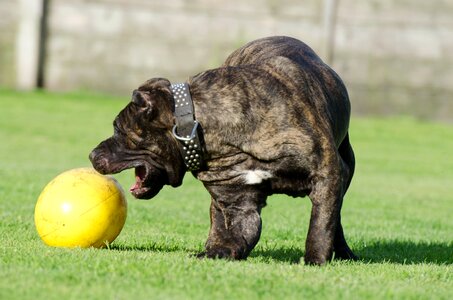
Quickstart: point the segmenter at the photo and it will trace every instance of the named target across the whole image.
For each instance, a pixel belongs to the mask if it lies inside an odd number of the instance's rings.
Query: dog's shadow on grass
[[[354,253],[359,256],[359,262],[366,263],[385,263],[402,264],[406,265],[428,263],[442,265],[448,265],[453,264],[453,241],[449,243],[429,242],[395,241],[373,241],[353,248]],[[251,252],[250,257],[260,260],[269,262],[274,261],[291,264],[296,264],[300,262],[304,255],[303,247],[299,248],[291,247],[292,248],[278,247],[270,249],[264,249],[259,246]],[[116,244],[110,245],[109,249],[120,251],[166,252],[189,252],[191,256],[196,254],[197,250],[174,245],[165,245],[150,243],[151,244],[136,245]]]
[[[353,250],[359,257],[359,262],[368,263],[414,264],[431,263],[431,264],[446,265],[453,264],[453,242],[449,243],[427,242],[397,241],[375,241],[370,243],[365,244],[361,247],[354,247]],[[304,250],[295,248],[283,248],[263,249],[259,247],[252,252],[250,256],[267,261],[278,261],[292,264],[299,263],[302,258],[303,260]]]
[[[442,265],[453,264],[453,242],[431,242],[423,241],[419,242],[407,241],[401,241],[394,240],[390,241],[374,241],[356,249],[357,254],[358,254],[363,262],[378,263],[411,264],[417,264],[428,263]]]
[[[282,248],[277,247],[270,249],[265,249],[258,247],[252,251],[250,255],[251,258],[254,258],[268,262],[272,261],[276,261],[284,263],[294,264],[298,264],[303,259],[304,253],[303,248],[299,249],[291,247],[292,248],[286,248],[282,247]]]

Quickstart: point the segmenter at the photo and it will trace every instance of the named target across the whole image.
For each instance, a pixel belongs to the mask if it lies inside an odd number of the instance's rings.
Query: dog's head
[[[174,123],[174,100],[170,88],[171,84],[168,80],[158,78],[149,80],[142,85],[138,89],[133,91],[131,102],[120,112],[113,122],[114,130],[113,136],[100,143],[91,153],[89,157],[95,169],[102,174],[110,174],[117,173],[130,168],[135,168],[136,183],[130,188],[131,193],[137,198],[149,199],[155,196],[166,183],[175,187],[181,184],[185,172],[183,160],[178,149],[176,141],[171,134]]]

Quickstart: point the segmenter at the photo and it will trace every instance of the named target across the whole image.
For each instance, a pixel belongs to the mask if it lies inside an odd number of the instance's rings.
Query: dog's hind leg
[[[332,259],[334,247],[334,240],[340,214],[341,199],[342,193],[340,165],[333,166],[331,163],[327,169],[319,171],[325,176],[320,176],[314,179],[314,185],[309,195],[312,205],[309,229],[306,241],[306,250],[304,259],[306,264],[323,265]],[[328,174],[327,177],[323,174]]]
[[[346,135],[338,150],[342,160],[343,178],[343,197],[348,189],[352,179],[354,173],[355,167],[355,160],[354,153],[349,141],[349,137],[350,136]],[[336,229],[334,241],[334,245],[335,259],[348,259],[357,260],[357,258],[351,250],[348,245],[345,239],[343,230],[341,222],[341,213],[340,215]],[[342,200],[340,206],[341,211]]]

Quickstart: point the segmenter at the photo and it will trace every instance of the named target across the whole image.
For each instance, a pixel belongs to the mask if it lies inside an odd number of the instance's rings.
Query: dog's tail
[[[348,169],[348,179],[345,186],[344,192],[346,193],[347,190],[351,182],[355,169],[355,156],[351,145],[349,139],[349,133],[347,133],[345,137],[341,143],[338,149],[338,151],[343,161],[347,167]]]

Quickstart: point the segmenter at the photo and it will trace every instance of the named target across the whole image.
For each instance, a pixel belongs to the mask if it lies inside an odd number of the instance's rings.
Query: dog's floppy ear
[[[155,111],[154,107],[157,101],[161,99],[168,98],[172,99],[171,94],[171,83],[167,79],[159,78],[153,78],[140,85],[138,89],[133,91],[132,98],[132,102],[139,106],[141,111],[145,113],[149,118],[153,117]]]

